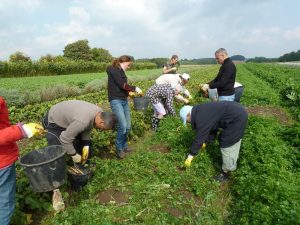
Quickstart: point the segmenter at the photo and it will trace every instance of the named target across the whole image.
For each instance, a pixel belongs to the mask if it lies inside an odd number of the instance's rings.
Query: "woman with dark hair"
[[[128,96],[130,91],[140,94],[142,93],[141,89],[135,86],[132,86],[127,83],[127,77],[125,71],[129,68],[133,61],[133,58],[127,55],[123,55],[113,60],[112,65],[107,68],[108,82],[108,97],[112,111],[114,112],[117,118],[118,122],[118,127],[116,139],[116,154],[118,158],[124,158],[126,152],[130,152],[132,150],[128,147],[127,140],[127,136],[131,128],[131,124],[130,111],[128,101]]]

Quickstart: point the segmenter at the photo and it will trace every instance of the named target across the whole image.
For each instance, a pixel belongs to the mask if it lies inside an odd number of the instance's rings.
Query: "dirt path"
[[[253,115],[265,117],[273,117],[277,118],[280,123],[284,125],[289,125],[293,123],[293,121],[286,111],[285,112],[282,108],[273,106],[252,106],[250,107],[246,107],[246,111],[251,115]]]

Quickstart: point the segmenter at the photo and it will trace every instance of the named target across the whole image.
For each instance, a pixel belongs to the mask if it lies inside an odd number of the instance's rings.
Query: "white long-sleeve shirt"
[[[162,75],[155,80],[156,84],[171,84],[172,88],[176,89],[174,88],[178,85],[179,85],[183,88],[182,89],[181,93],[187,96],[188,97],[190,97],[190,93],[189,92],[182,83],[182,77],[181,79],[180,74],[164,74]],[[182,100],[185,98],[179,94],[175,96],[177,100]]]

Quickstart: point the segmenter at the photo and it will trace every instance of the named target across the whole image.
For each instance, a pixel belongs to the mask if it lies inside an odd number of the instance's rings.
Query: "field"
[[[220,171],[221,157],[218,142],[212,143],[194,159],[191,169],[183,169],[183,163],[194,135],[189,126],[183,127],[178,116],[165,118],[156,134],[150,130],[151,108],[146,112],[135,111],[131,101],[132,130],[130,136],[130,143],[135,150],[122,160],[117,160],[113,154],[114,146],[115,132],[101,132],[93,131],[93,147],[95,154],[92,160],[94,167],[94,175],[89,183],[79,192],[73,191],[68,183],[61,188],[66,205],[66,211],[55,214],[51,205],[51,193],[33,193],[19,163],[18,165],[17,196],[18,203],[14,217],[14,224],[78,224],[213,224],[300,224],[300,159],[299,155],[300,135],[300,87],[300,69],[268,64],[238,64],[237,80],[244,85],[245,89],[241,102],[246,107],[249,114],[249,122],[242,143],[238,168],[229,182],[221,185],[211,179]],[[39,121],[51,105],[66,99],[81,99],[99,104],[105,109],[109,108],[105,89],[96,92],[86,93],[68,98],[64,97],[46,102],[25,105],[21,107],[10,106],[12,123],[20,122]],[[216,76],[219,65],[200,67],[182,67],[180,72],[188,72],[192,77],[187,86],[193,96],[193,105],[208,101],[198,94],[198,85],[209,81]],[[47,77],[47,84],[63,83],[82,87],[95,79],[100,79],[103,74],[81,75],[52,77]],[[145,90],[153,84],[153,79],[159,75],[160,70],[149,70],[147,71],[132,71],[128,73],[133,83]],[[36,90],[42,88],[41,80],[31,83],[25,77],[13,82],[6,78],[4,87],[14,89],[20,87]],[[45,138],[40,137],[33,140],[24,140],[19,142],[22,156],[32,150],[46,146]],[[177,113],[182,104],[175,103]]]

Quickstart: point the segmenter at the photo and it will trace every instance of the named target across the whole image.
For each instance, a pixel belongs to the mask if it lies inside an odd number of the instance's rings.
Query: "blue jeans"
[[[210,100],[213,101],[234,101],[235,99],[235,94],[228,96],[218,96],[218,93],[216,88],[214,89],[209,89],[208,91]]]
[[[16,189],[16,173],[15,164],[10,165],[4,168],[0,169],[0,224],[3,225],[7,225],[10,223],[10,219],[12,215],[15,208],[16,200],[16,195],[15,197]]]
[[[110,101],[110,105],[113,113],[116,115],[118,122],[118,127],[116,139],[116,150],[118,151],[122,151],[128,147],[127,140],[127,136],[131,128],[131,122],[129,105],[127,100],[115,99]]]
[[[235,99],[235,94],[228,96],[219,96],[219,101],[234,101]]]

